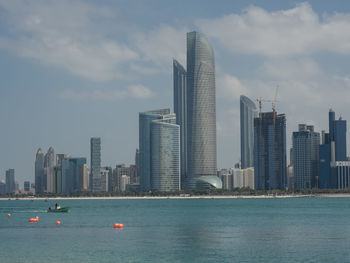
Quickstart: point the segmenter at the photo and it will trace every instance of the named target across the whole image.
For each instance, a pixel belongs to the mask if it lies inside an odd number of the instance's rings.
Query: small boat
[[[52,209],[50,208],[46,211],[49,212],[68,212],[70,209],[70,207],[61,207],[57,209]]]

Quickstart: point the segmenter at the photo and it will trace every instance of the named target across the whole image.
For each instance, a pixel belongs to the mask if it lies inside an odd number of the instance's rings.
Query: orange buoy
[[[37,218],[31,218],[30,217],[29,222],[37,222],[40,220]]]
[[[58,220],[56,223],[57,226],[61,224],[60,220],[59,222]]]
[[[7,216],[10,217],[11,217],[11,214],[9,212]]]
[[[114,226],[114,228],[124,228],[124,224],[115,223]]]

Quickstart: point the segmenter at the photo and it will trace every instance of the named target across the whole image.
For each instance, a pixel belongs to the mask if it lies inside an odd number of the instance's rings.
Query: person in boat
[[[55,209],[57,210],[61,208],[58,204],[57,202],[55,205]]]

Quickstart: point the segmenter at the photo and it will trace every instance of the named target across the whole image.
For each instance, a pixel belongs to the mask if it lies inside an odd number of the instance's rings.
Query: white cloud
[[[8,50],[19,56],[35,59],[47,65],[51,65],[67,70],[71,73],[95,81],[106,81],[116,79],[137,79],[137,74],[146,75],[153,75],[159,73],[170,73],[172,65],[172,58],[178,59],[181,63],[185,63],[186,43],[186,27],[178,28],[167,25],[160,25],[148,32],[142,31],[133,25],[121,27],[117,15],[118,9],[109,9],[100,4],[78,0],[74,1],[63,0],[59,1],[46,1],[42,0],[34,1],[16,0],[12,1],[0,0],[0,7],[3,15],[2,20],[8,28],[9,35],[0,36],[0,48]]]
[[[149,32],[145,33],[136,33],[133,38],[135,46],[141,51],[143,60],[152,62],[159,67],[164,71],[170,71],[172,64],[172,59],[175,58],[181,63],[185,66],[186,60],[186,34],[189,30],[186,28],[182,28],[178,29],[167,25],[161,25],[153,30]]]
[[[135,85],[133,86],[129,86],[128,88],[128,92],[129,96],[140,99],[145,99],[153,97],[155,94],[149,89],[141,85]]]
[[[105,8],[79,1],[39,1],[34,2],[20,1],[0,1],[0,6],[6,11],[5,15],[11,35],[0,39],[0,48],[4,48],[10,50],[20,56],[37,59],[43,63],[66,69],[72,73],[83,77],[97,81],[103,81],[123,77],[124,73],[122,69],[123,63],[139,59],[139,54],[126,45],[110,39],[106,36],[103,25],[95,22],[101,20],[110,18],[110,23],[114,19],[110,11]]]
[[[217,40],[232,53],[237,53],[254,54],[273,57],[290,56],[308,54],[317,52],[328,51],[345,54],[350,54],[350,14],[336,14],[320,17],[313,10],[311,6],[307,3],[302,3],[291,9],[269,12],[261,8],[254,6],[248,7],[244,12],[239,14],[235,13],[216,19],[202,19],[195,21],[200,30],[210,37]]]
[[[216,86],[218,95],[219,98],[223,98],[231,100],[234,100],[242,94],[249,95],[249,89],[246,88],[237,77],[228,74],[222,73],[224,74],[220,74],[217,78],[217,82]]]
[[[278,80],[295,79],[302,80],[300,79],[307,80],[313,80],[317,78],[322,77],[324,73],[321,68],[313,59],[306,57],[299,58],[298,57],[293,59],[277,58],[265,60],[265,62],[260,66],[258,74],[260,78],[265,79],[263,78],[268,78]]]
[[[130,64],[130,69],[135,72],[144,75],[154,75],[158,73],[159,73],[159,69],[155,67],[145,66],[140,63],[138,64]]]
[[[94,100],[113,101],[117,101],[123,99],[129,98],[142,99],[147,99],[156,95],[148,88],[141,85],[134,85],[122,90],[112,90],[114,91],[106,90],[101,90],[101,89],[89,91],[81,91],[65,90],[60,93],[59,96],[64,99],[75,100]]]

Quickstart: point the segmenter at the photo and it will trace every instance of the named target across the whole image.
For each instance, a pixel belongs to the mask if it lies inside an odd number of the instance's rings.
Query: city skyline
[[[240,158],[239,123],[239,96],[243,94],[254,100],[261,96],[271,100],[276,85],[281,86],[277,111],[287,114],[287,150],[291,145],[291,133],[299,122],[314,125],[317,131],[326,130],[326,114],[319,114],[333,107],[345,119],[349,119],[346,101],[349,84],[348,61],[349,51],[345,44],[350,36],[341,26],[350,24],[347,16],[350,12],[350,4],[339,1],[331,4],[321,1],[298,2],[286,0],[282,3],[254,1],[222,2],[220,6],[214,8],[214,3],[204,2],[207,11],[182,12],[181,18],[175,10],[183,10],[184,1],[173,5],[172,13],[166,12],[166,6],[156,1],[148,1],[149,6],[140,2],[143,12],[128,8],[128,4],[102,2],[60,1],[49,3],[44,2],[0,1],[3,22],[0,26],[0,44],[1,64],[4,78],[0,90],[0,119],[4,128],[1,133],[0,178],[4,178],[6,169],[14,168],[20,185],[25,181],[33,182],[35,153],[38,148],[47,149],[52,146],[56,153],[68,153],[72,156],[89,156],[89,139],[94,136],[101,137],[103,141],[101,166],[123,163],[133,163],[134,152],[138,145],[138,113],[147,109],[172,107],[172,59],[176,58],[182,65],[186,65],[185,33],[195,30],[203,33],[212,45],[216,53],[217,127],[218,167],[232,167]],[[148,18],[142,13],[156,5],[165,15]],[[299,37],[282,35],[278,27],[289,33],[296,29]],[[248,31],[240,32],[239,23],[246,26]],[[263,111],[269,111],[270,105],[265,103]],[[331,27],[332,39],[326,27]],[[266,39],[264,32],[271,32]],[[136,20],[130,22],[128,15]],[[188,5],[197,5],[195,0]],[[96,124],[91,125],[92,118]]]

